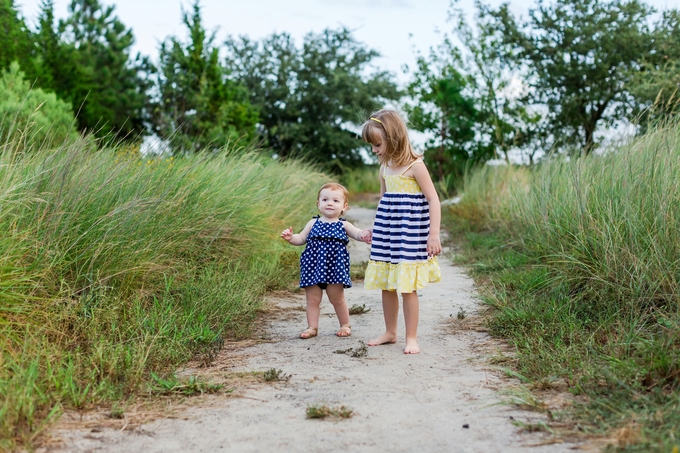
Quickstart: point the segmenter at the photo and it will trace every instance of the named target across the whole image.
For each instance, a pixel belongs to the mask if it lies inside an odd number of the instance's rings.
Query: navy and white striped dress
[[[377,208],[369,263],[365,273],[364,286],[368,289],[394,290],[400,293],[409,293],[441,280],[441,271],[436,257],[428,257],[427,246],[430,224],[429,205],[420,187],[414,177],[408,177],[401,175],[384,175],[386,190]]]

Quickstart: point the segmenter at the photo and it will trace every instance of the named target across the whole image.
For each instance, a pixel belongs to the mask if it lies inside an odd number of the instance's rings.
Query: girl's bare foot
[[[404,350],[405,355],[406,354],[418,354],[420,351],[420,349],[416,339],[408,339],[407,337],[406,342],[406,346]]]
[[[385,333],[384,334],[368,342],[367,343],[368,346],[375,346],[387,344],[392,344],[396,342],[397,340],[397,336],[393,334]]]

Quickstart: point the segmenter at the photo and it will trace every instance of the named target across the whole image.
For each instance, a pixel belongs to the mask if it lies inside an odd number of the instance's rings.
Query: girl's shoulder
[[[414,177],[414,168],[420,166],[416,164],[423,164],[422,167],[424,167],[424,162],[420,156],[409,163],[405,165],[398,167],[389,167],[389,176],[395,176]]]

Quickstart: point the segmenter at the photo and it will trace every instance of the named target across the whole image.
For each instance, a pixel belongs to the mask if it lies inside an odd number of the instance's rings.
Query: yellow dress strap
[[[423,162],[422,161],[421,159],[416,159],[401,172],[400,176],[403,176],[405,172],[409,170],[413,165],[419,162]]]

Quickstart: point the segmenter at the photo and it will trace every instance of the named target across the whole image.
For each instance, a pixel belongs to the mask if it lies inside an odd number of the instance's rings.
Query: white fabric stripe
[[[401,222],[393,220],[376,219],[375,223],[379,224],[381,229],[383,228],[388,229],[400,229],[405,228],[411,230],[423,230],[427,228],[430,224],[430,220],[405,220]]]
[[[427,262],[428,258],[426,254],[424,256],[418,257],[414,259],[400,257],[398,258],[388,258],[370,255],[370,259],[373,261],[382,262],[386,262],[392,264],[398,264],[403,262],[410,263]]]

